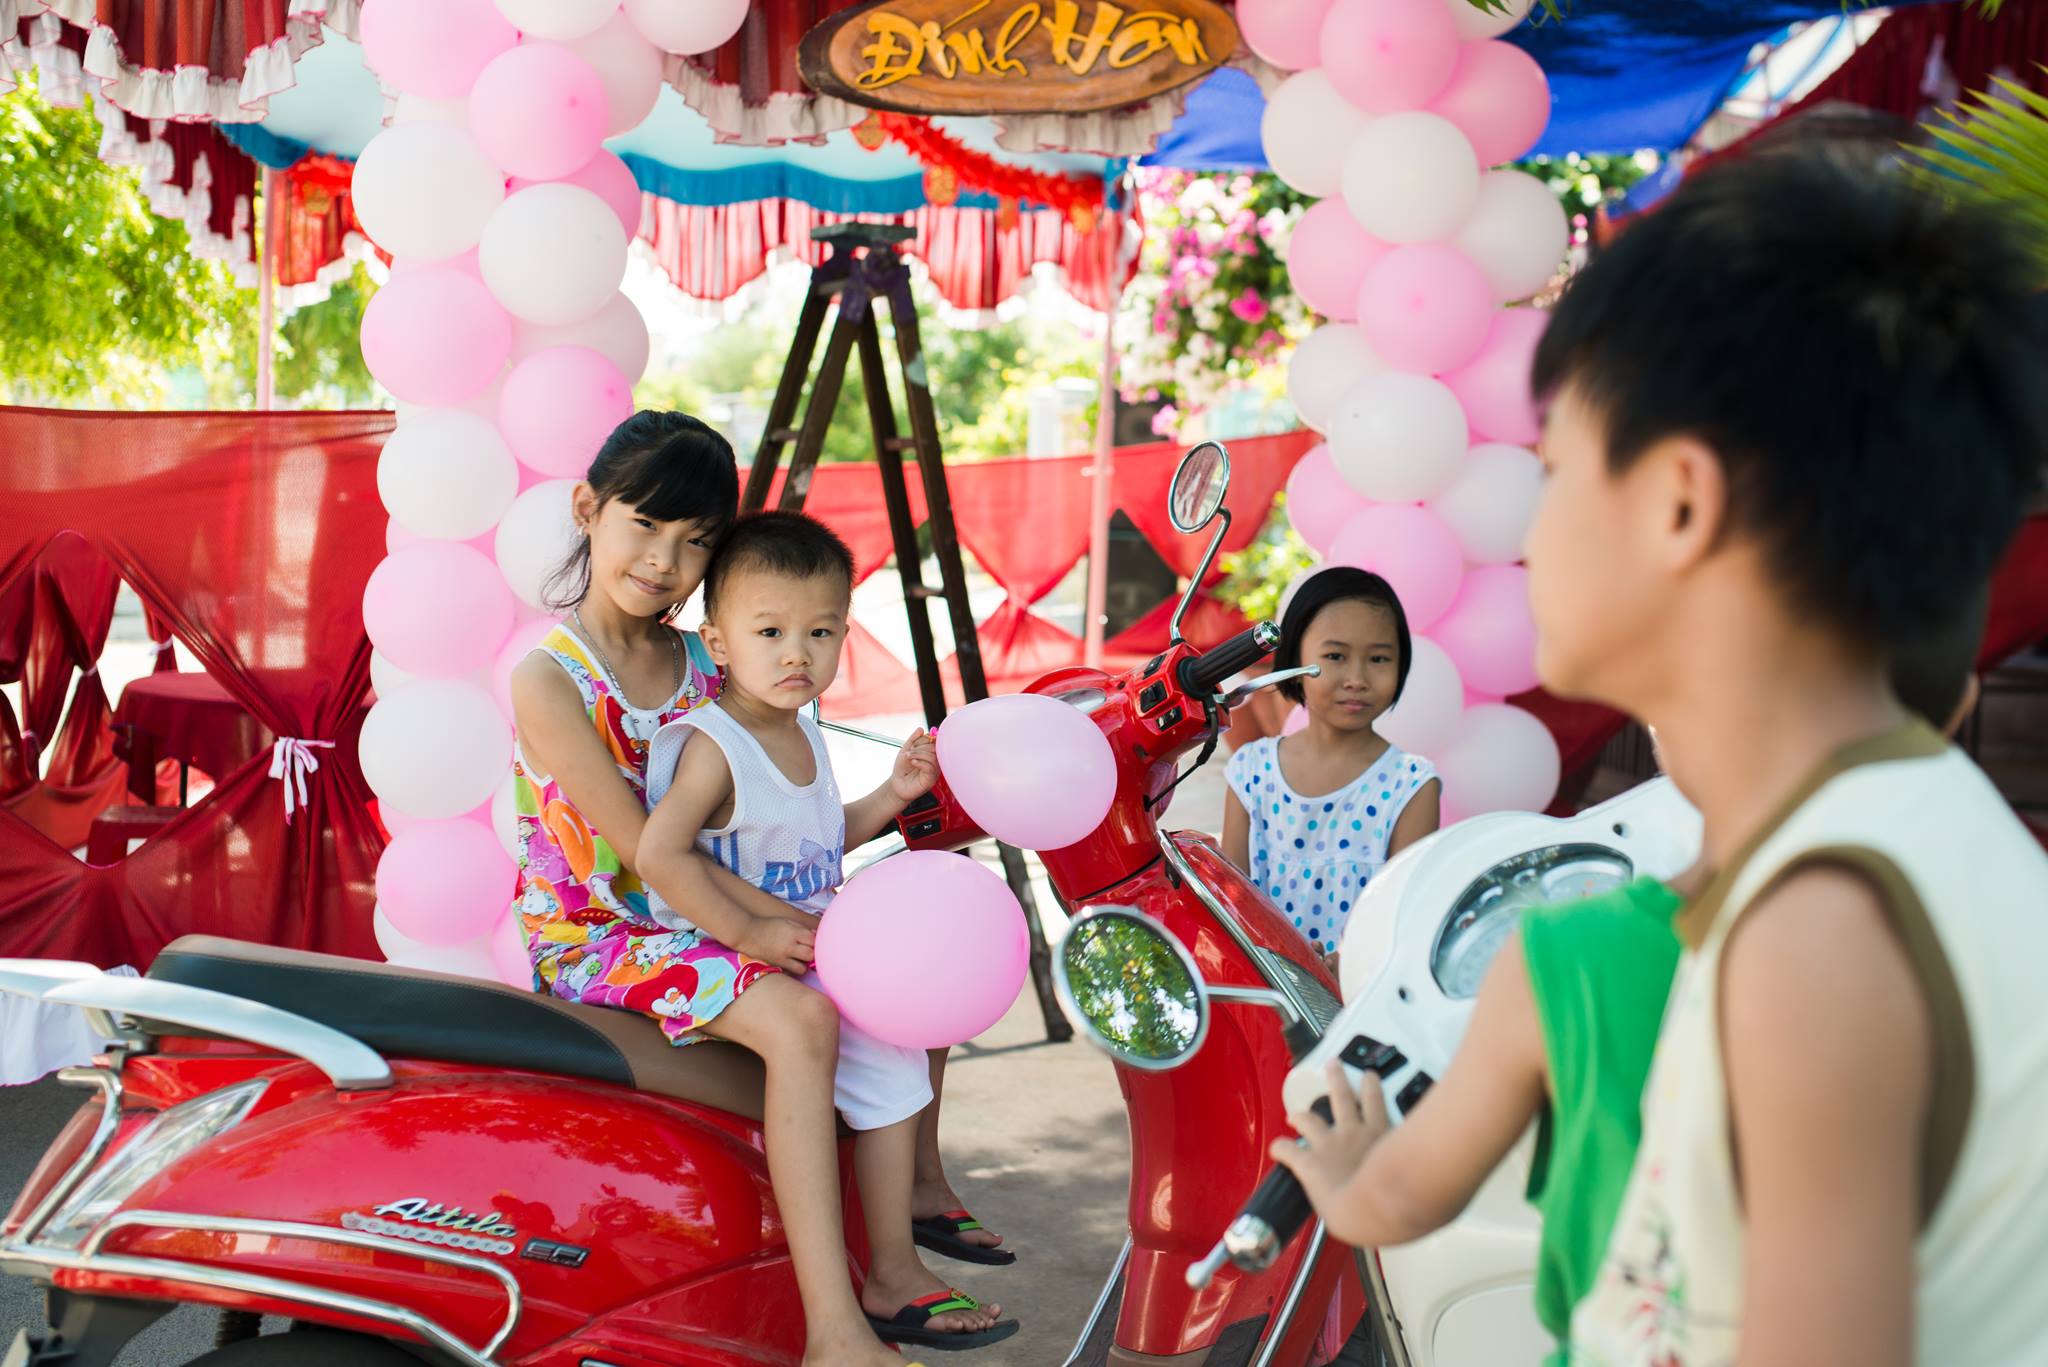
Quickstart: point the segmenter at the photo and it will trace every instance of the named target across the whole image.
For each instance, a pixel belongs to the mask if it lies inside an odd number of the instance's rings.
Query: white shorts
[[[842,1016],[839,1029],[838,1059],[834,1081],[834,1104],[850,1128],[858,1132],[885,1128],[921,1112],[932,1100],[928,1052],[892,1045],[867,1034]],[[803,985],[823,991],[815,973],[802,978]]]

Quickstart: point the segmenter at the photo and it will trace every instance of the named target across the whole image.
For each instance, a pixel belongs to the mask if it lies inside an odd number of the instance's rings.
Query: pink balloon
[[[508,721],[514,720],[510,691],[511,675],[518,665],[559,623],[559,619],[548,615],[528,617],[515,625],[498,654],[492,673],[493,697]]]
[[[396,834],[379,861],[375,879],[378,905],[389,922],[404,936],[425,945],[455,945],[487,934],[506,913],[514,890],[515,866],[489,827],[465,818],[417,823]]]
[[[638,235],[642,217],[642,192],[631,170],[615,153],[600,147],[596,154],[572,173],[556,178],[565,183],[578,186],[598,195],[619,217],[629,240]],[[508,186],[508,195],[540,181],[532,178],[514,177]]]
[[[465,544],[425,540],[389,556],[371,573],[363,594],[363,624],[374,646],[393,666],[407,673],[432,678],[457,678],[492,663],[512,626],[513,597],[495,563]]]
[[[1409,505],[1377,505],[1350,518],[1331,544],[1328,563],[1350,565],[1381,574],[1398,594],[1413,632],[1427,632],[1455,601],[1463,574],[1463,558],[1456,536],[1439,516],[1425,508]]]
[[[1320,43],[1321,28],[1333,0],[1239,0],[1235,13],[1243,39],[1252,51],[1274,65],[1294,72],[1317,66],[1322,62]]]
[[[511,318],[478,279],[444,266],[430,266],[395,277],[375,293],[364,310],[359,344],[369,371],[394,397],[417,404],[445,406],[458,404],[486,390],[497,377],[511,348]]]
[[[1365,273],[1357,295],[1357,318],[1370,346],[1391,368],[1432,376],[1456,368],[1473,358],[1487,338],[1496,301],[1484,273],[1462,251],[1443,243],[1424,243],[1393,248]]]
[[[1454,661],[1461,677],[1473,691],[1498,697],[1516,694],[1534,688],[1539,682],[1535,664],[1536,635],[1528,599],[1526,570],[1517,564],[1474,568],[1466,572],[1457,598],[1445,615],[1430,627],[1429,635]]]
[[[1387,254],[1389,247],[1360,228],[1340,198],[1329,198],[1312,205],[1299,220],[1290,239],[1287,262],[1290,278],[1298,295],[1315,311],[1334,320],[1349,321],[1356,317],[1358,289],[1369,268]]]
[[[1431,111],[1449,119],[1468,135],[1481,166],[1492,166],[1517,160],[1533,148],[1550,120],[1551,100],[1547,78],[1534,58],[1520,48],[1500,40],[1463,44],[1455,70],[1446,86],[1430,105]]]
[[[1035,694],[1009,694],[976,701],[949,716],[936,732],[938,763],[949,787],[969,816],[990,835],[1013,846],[1043,851],[1064,848],[1090,835],[1106,818],[1116,791],[1116,765],[1112,749],[1092,717],[1057,699]]]
[[[1487,339],[1474,357],[1462,367],[1441,377],[1463,405],[1474,441],[1533,446],[1541,437],[1541,427],[1530,385],[1534,353],[1547,322],[1547,314],[1532,308],[1511,308],[1495,313]]]
[[[491,934],[490,955],[493,968],[506,986],[527,991],[535,991],[534,970],[522,925],[517,914],[507,914]]]
[[[431,261],[414,257],[393,257],[389,273],[389,279],[396,279],[425,268],[436,267],[453,270],[481,281],[478,248],[472,247],[458,255],[438,261]]]
[[[589,64],[575,54],[552,43],[522,44],[494,58],[477,78],[469,100],[470,129],[486,153],[510,175],[540,181],[570,176],[594,156],[605,134],[608,109],[603,83]]]
[[[1319,43],[1322,66],[1332,85],[1350,102],[1371,115],[1422,109],[1444,89],[1457,66],[1460,43],[1456,25],[1443,0],[1335,0],[1323,22]]]
[[[816,939],[815,981],[854,1026],[886,1042],[914,1050],[945,1047],[971,1039],[998,1021],[1016,999],[1028,967],[1028,934],[1021,906],[1002,878],[967,856],[935,851],[912,851],[875,863],[851,878],[823,915]],[[965,713],[965,709],[946,721],[949,728]]]
[[[1326,444],[1319,443],[1301,458],[1290,473],[1286,486],[1288,519],[1296,532],[1319,554],[1326,553],[1333,539],[1348,519],[1371,505],[1342,478]]]
[[[455,99],[464,96],[490,61],[516,46],[518,33],[490,0],[364,0],[359,19],[359,34],[365,64],[393,89],[431,99]]]
[[[617,366],[596,350],[582,346],[559,346],[537,352],[514,367],[506,381],[499,404],[499,425],[517,459],[528,468],[556,477],[582,479],[608,434],[634,413],[631,386]]]
[[[1310,720],[1304,706],[1296,705],[1288,713],[1283,723],[1280,734],[1284,736],[1292,735],[1306,728]]]

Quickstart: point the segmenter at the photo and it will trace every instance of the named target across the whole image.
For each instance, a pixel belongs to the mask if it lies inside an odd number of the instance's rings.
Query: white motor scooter
[[[1054,963],[1061,978],[1110,972],[1104,954],[1084,952],[1114,927],[1123,946],[1141,929],[1149,954],[1178,968],[1141,974],[1147,991],[1120,996],[1102,981],[1079,994],[1063,983],[1062,1001],[1115,1001],[1118,1011],[1151,1023],[1133,1031],[1125,1017],[1113,1031],[1078,1015],[1074,1023],[1096,1044],[1121,1058],[1141,1039],[1183,1060],[1200,1042],[1213,1001],[1257,1001],[1290,1017],[1290,1038],[1316,1037],[1286,1079],[1284,1097],[1292,1112],[1323,1105],[1328,1061],[1340,1058],[1355,1083],[1376,1076],[1397,1125],[1447,1067],[1464,1033],[1484,973],[1527,907],[1604,892],[1641,875],[1670,879],[1692,865],[1700,847],[1701,818],[1668,781],[1660,777],[1572,818],[1498,812],[1463,821],[1404,850],[1372,881],[1350,918],[1341,945],[1342,1012],[1319,1036],[1279,994],[1233,986],[1213,993],[1173,935],[1128,908],[1098,907],[1076,918]],[[1534,1315],[1532,1289],[1538,1237],[1538,1218],[1524,1199],[1533,1135],[1525,1135],[1456,1221],[1434,1234],[1402,1247],[1361,1251],[1375,1328],[1364,1361],[1396,1367],[1510,1367],[1539,1363],[1554,1346]],[[1252,1271],[1269,1264],[1313,1216],[1292,1174],[1275,1167],[1206,1259],[1189,1268],[1190,1283],[1200,1286],[1227,1260]]]

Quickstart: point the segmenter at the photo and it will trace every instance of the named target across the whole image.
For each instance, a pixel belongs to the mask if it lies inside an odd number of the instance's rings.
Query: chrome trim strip
[[[1259,1355],[1253,1361],[1250,1367],[1270,1367],[1299,1309],[1310,1280],[1314,1274],[1327,1238],[1326,1228],[1322,1220],[1316,1220],[1306,1253],[1284,1299],[1272,1322]]]
[[[1186,884],[1243,951],[1257,973],[1285,999],[1299,1020],[1312,1024],[1317,1019],[1306,1003],[1298,997],[1289,983],[1267,970],[1264,961],[1265,951],[1255,944],[1234,915],[1194,873],[1191,866],[1175,845],[1171,834],[1163,829],[1158,832],[1158,843],[1170,868]]]
[[[1412,1367],[1412,1360],[1401,1323],[1393,1311],[1390,1293],[1375,1249],[1354,1249],[1368,1301],[1367,1313],[1376,1319],[1384,1332],[1380,1336],[1381,1345],[1390,1354],[1390,1367]]]
[[[41,995],[44,1002],[78,1006],[133,1018],[165,1021],[258,1044],[301,1058],[326,1073],[338,1089],[351,1090],[388,1087],[392,1082],[392,1073],[382,1056],[356,1039],[305,1017],[218,991],[149,979],[104,976],[62,983]]]
[[[116,1069],[95,1067],[65,1067],[56,1074],[60,1081],[74,1085],[98,1086],[103,1091],[103,1109],[94,1132],[81,1156],[56,1182],[27,1218],[14,1241],[25,1246],[34,1239],[85,1178],[98,1164],[118,1128],[123,1097],[123,1085]]]
[[[1133,1237],[1127,1235],[1103,1288],[1081,1329],[1074,1348],[1061,1367],[1075,1367],[1102,1317],[1127,1267],[1134,1245]]]
[[[213,1287],[325,1308],[406,1328],[475,1367],[494,1367],[495,1355],[514,1331],[523,1312],[523,1294],[511,1272],[485,1258],[358,1231],[306,1223],[146,1210],[117,1211],[95,1228],[76,1255],[19,1240],[0,1245],[0,1258],[87,1273],[131,1276]],[[471,1348],[436,1322],[408,1308],[257,1273],[143,1255],[104,1254],[102,1245],[116,1230],[136,1227],[244,1234],[346,1245],[453,1266],[484,1274],[499,1283],[507,1296],[506,1319],[482,1348]]]

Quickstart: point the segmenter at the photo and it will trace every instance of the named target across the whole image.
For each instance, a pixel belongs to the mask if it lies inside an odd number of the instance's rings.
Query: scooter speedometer
[[[1430,955],[1430,972],[1447,997],[1457,1001],[1473,999],[1496,954],[1526,909],[1550,902],[1596,895],[1627,883],[1634,875],[1633,861],[1618,851],[1595,843],[1548,845],[1523,852],[1492,866],[1471,883],[1443,920]]]

